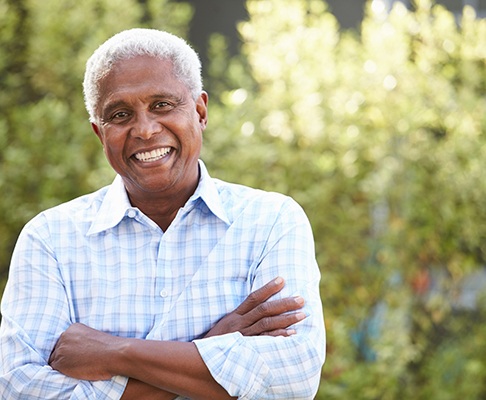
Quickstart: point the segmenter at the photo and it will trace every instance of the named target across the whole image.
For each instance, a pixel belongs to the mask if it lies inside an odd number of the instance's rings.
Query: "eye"
[[[170,103],[166,101],[160,101],[156,103],[155,103],[154,107],[155,109],[159,109],[166,108],[170,106]]]
[[[129,112],[125,111],[117,111],[110,115],[109,116],[108,118],[104,119],[105,123],[121,124],[127,122],[130,118],[131,114]]]
[[[119,111],[121,112],[116,112],[116,113],[112,115],[111,120],[123,119],[127,117],[128,117],[129,114],[128,113],[124,111]]]

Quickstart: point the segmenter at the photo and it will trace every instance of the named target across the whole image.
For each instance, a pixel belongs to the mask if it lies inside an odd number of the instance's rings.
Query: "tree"
[[[120,30],[138,26],[161,27],[183,36],[187,34],[186,30],[192,9],[184,3],[174,3],[168,0],[149,0],[142,2],[131,0],[87,0],[82,2],[49,0],[38,2],[22,0],[0,0],[0,160],[2,167],[0,178],[0,238],[0,293],[2,293],[12,250],[20,229],[29,219],[42,210],[93,190],[111,181],[113,174],[105,160],[96,137],[92,133],[84,107],[81,86],[86,60],[100,43]]]
[[[417,1],[413,12],[398,3],[388,15],[368,7],[359,33],[342,32],[322,0],[290,0],[282,8],[279,0],[249,1],[249,21],[239,26],[244,44],[241,58],[228,60],[222,53],[224,39],[214,37],[210,84],[218,98],[212,103],[204,157],[211,171],[222,178],[290,194],[306,208],[315,232],[318,259],[322,272],[322,295],[328,331],[328,360],[324,368],[320,396],[327,399],[465,398],[477,400],[486,396],[486,347],[484,337],[485,302],[479,296],[470,310],[456,300],[469,274],[484,272],[485,256],[486,214],[481,202],[486,196],[486,185],[480,174],[486,167],[485,147],[486,111],[486,21],[477,19],[469,7],[458,22],[448,10],[427,0]]]

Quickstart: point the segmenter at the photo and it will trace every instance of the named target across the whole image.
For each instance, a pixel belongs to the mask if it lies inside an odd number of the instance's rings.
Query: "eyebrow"
[[[109,114],[115,110],[117,108],[121,106],[125,106],[127,102],[120,100],[119,101],[115,101],[111,103],[109,103],[104,107],[101,110],[101,116],[103,117],[107,114]]]
[[[174,95],[176,94],[161,92],[163,93],[159,93],[152,95],[151,94],[148,98],[152,100],[163,99],[167,99],[177,103],[181,103],[183,101],[183,97],[180,95]]]

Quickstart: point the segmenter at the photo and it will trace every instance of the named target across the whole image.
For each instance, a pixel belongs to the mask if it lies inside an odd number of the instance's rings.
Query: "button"
[[[161,294],[159,295],[163,298],[166,298],[168,295],[168,291],[164,289],[162,289],[159,294]]]
[[[130,209],[127,214],[128,217],[130,218],[134,218],[136,215],[136,211],[132,209]]]

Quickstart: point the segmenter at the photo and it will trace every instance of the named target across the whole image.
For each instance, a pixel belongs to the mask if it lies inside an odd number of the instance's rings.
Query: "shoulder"
[[[86,194],[53,207],[45,210],[41,212],[33,218],[25,225],[24,230],[36,230],[41,231],[45,229],[60,231],[74,224],[81,226],[86,225],[88,228],[96,216],[101,205],[109,186],[100,189],[92,193]]]
[[[286,195],[280,193],[262,190],[213,178],[222,203],[230,219],[234,219],[241,215],[264,216],[267,218],[276,219],[288,214],[304,214],[301,206],[292,198]]]
[[[228,182],[213,178],[220,197],[223,203],[243,207],[249,204],[281,204],[291,200],[291,198],[285,195],[280,193],[267,191],[250,187],[244,185]]]

